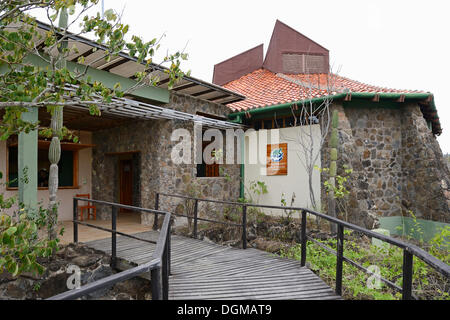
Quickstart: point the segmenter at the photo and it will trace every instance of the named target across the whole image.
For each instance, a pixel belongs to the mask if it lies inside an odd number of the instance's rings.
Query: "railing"
[[[89,199],[89,202],[110,206],[112,207],[112,224],[111,229],[101,227],[87,223],[78,220],[78,201],[86,201],[86,198],[73,198],[73,217],[74,243],[78,243],[78,225],[82,225],[111,233],[111,266],[116,268],[117,256],[117,235],[119,235],[149,243],[157,244],[155,250],[150,261],[146,263],[133,268],[99,280],[81,287],[49,298],[48,300],[67,300],[76,299],[85,295],[135,277],[150,271],[151,283],[152,300],[168,300],[169,281],[168,280],[170,272],[171,248],[170,236],[171,232],[171,213],[167,212],[118,204],[104,201]],[[134,211],[152,213],[156,215],[164,215],[164,219],[157,242],[119,232],[116,225],[118,208],[122,208]]]
[[[353,260],[351,260],[344,256],[344,231],[346,228],[365,235],[369,237],[378,239],[398,247],[403,250],[403,271],[402,269],[403,280],[402,287],[380,276],[379,279],[391,288],[402,293],[402,299],[407,300],[416,299],[412,293],[413,267],[413,257],[415,256],[446,277],[450,279],[450,266],[431,255],[422,249],[414,245],[395,238],[378,233],[324,214],[300,207],[292,207],[265,205],[195,198],[176,194],[157,193],[155,205],[157,210],[159,206],[160,195],[179,198],[189,199],[195,201],[194,220],[194,237],[196,237],[197,223],[198,220],[220,223],[229,224],[229,223],[215,221],[198,217],[198,202],[202,201],[207,202],[220,203],[228,205],[242,206],[242,224],[233,224],[242,227],[242,246],[245,250],[247,246],[247,207],[256,207],[269,209],[292,210],[301,212],[301,267],[306,266],[306,255],[307,241],[309,240],[331,253],[337,257],[335,290],[337,295],[342,295],[342,286],[343,264],[344,261],[369,274],[375,274]],[[336,251],[311,237],[307,234],[306,222],[307,221],[307,213],[328,221],[337,224],[336,245]],[[186,217],[186,215],[178,215]]]
[[[242,227],[242,248],[245,249],[247,248],[247,207],[245,206],[243,207],[242,216],[242,222],[241,224],[209,219],[203,218],[198,217],[198,202],[200,201],[205,202],[227,204],[238,205],[240,206],[244,204],[240,203],[216,200],[208,199],[203,199],[180,195],[163,193],[159,192],[160,193],[156,193],[155,204],[155,210],[159,209],[160,196],[164,196],[171,197],[181,198],[189,200],[194,200],[194,211],[192,217],[187,215],[172,213],[172,215],[181,217],[192,218],[194,223],[193,228],[193,232],[192,234],[195,239],[198,235],[198,221],[202,221],[221,224],[226,225],[238,227]],[[156,214],[154,221],[153,229],[156,230],[158,225],[158,215]]]

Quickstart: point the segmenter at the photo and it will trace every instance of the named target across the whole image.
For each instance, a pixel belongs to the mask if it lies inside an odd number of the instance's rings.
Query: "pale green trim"
[[[37,208],[37,197],[38,175],[37,169],[38,161],[38,130],[34,130],[28,133],[20,132],[18,139],[18,178],[19,202],[32,208]],[[34,123],[38,122],[38,108],[29,108],[27,112],[22,112],[22,119]]]
[[[422,234],[416,230],[415,224],[413,219],[409,217],[394,216],[392,217],[384,217],[380,218],[380,228],[389,230],[391,235],[404,236],[408,235],[417,240],[420,240],[422,236],[425,242],[429,242],[437,233],[440,233],[441,228],[450,227],[450,224],[430,220],[416,219],[418,226],[422,229]]]
[[[115,83],[120,83],[122,92],[128,89],[137,83],[136,81],[113,73],[89,67],[84,77],[85,81],[89,76],[92,82],[96,81],[103,83],[103,85],[110,89],[114,89]],[[135,91],[132,92],[132,95],[150,100],[155,103],[162,104],[168,103],[170,99],[170,92],[166,89],[149,86],[145,86]],[[25,58],[25,62],[44,68],[48,67],[48,63],[37,55],[31,55]],[[69,71],[73,72],[77,71],[82,73],[86,67],[82,65],[74,62],[67,61],[67,67]]]

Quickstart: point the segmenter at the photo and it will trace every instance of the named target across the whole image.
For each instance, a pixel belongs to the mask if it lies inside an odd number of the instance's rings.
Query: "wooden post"
[[[402,299],[405,300],[412,300],[412,288],[413,266],[413,255],[406,249],[404,249],[403,253],[403,274],[402,295]]]
[[[303,210],[302,213],[301,233],[301,266],[304,267],[305,267],[306,263],[307,245],[307,237],[306,233],[307,227],[306,229],[307,220],[306,211]]]
[[[336,275],[336,294],[338,295],[342,295],[342,284],[343,266],[343,262],[344,240],[344,228],[343,226],[339,224],[338,226],[337,235],[337,254]]]

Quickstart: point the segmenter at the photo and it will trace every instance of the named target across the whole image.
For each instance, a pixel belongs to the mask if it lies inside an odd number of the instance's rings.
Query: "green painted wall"
[[[435,234],[440,233],[441,228],[450,227],[450,224],[428,220],[416,219],[416,224],[413,218],[408,217],[396,216],[392,217],[384,217],[380,219],[380,228],[389,230],[391,235],[404,236],[408,235],[417,240],[423,239],[425,242],[429,242],[433,238]]]

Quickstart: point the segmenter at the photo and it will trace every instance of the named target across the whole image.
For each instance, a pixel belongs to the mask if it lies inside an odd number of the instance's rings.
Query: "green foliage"
[[[50,257],[57,249],[58,239],[52,240],[51,241],[45,238],[39,238],[39,230],[46,228],[46,217],[47,213],[45,209],[33,210],[18,204],[19,210],[11,215],[6,214],[6,210],[13,211],[15,205],[17,205],[17,201],[15,197],[9,198],[5,198],[3,194],[0,194],[0,273],[6,271],[15,276],[19,275],[24,272],[43,273],[45,268],[36,261],[40,257]],[[2,175],[0,172],[0,180]]]
[[[125,40],[130,26],[121,23],[118,15],[111,9],[105,11],[105,19],[98,13],[93,16],[88,16],[87,11],[99,2],[96,0],[83,0],[6,1],[0,7],[0,66],[3,70],[0,79],[0,108],[5,110],[0,128],[0,139],[5,140],[11,135],[36,129],[39,124],[22,120],[21,116],[28,108],[45,107],[50,114],[56,106],[70,105],[72,100],[76,95],[78,104],[88,107],[92,115],[101,115],[99,104],[110,103],[114,97],[121,97],[137,89],[142,85],[156,85],[160,79],[153,74],[154,69],[153,58],[159,47],[159,41],[155,38],[147,42],[136,36],[132,36],[130,41]],[[79,53],[77,46],[68,47],[67,29],[57,27],[55,21],[65,11],[68,15],[68,26],[81,22],[81,35],[88,34],[95,36],[94,40],[106,47],[104,59],[108,62],[113,60],[121,52],[127,52],[145,66],[143,71],[136,73],[137,84],[124,93],[119,83],[110,88],[100,82],[95,82],[86,75],[89,64],[74,71],[69,70],[64,62],[69,57]],[[169,88],[185,74],[180,70],[181,61],[187,59],[187,54],[182,52],[165,55],[162,63],[167,65],[165,71],[169,76]],[[44,34],[38,32],[36,20],[26,13],[35,8],[40,8],[48,12],[50,29]],[[44,65],[30,63],[29,56],[39,57]],[[66,129],[55,134],[72,137]],[[70,91],[65,88],[74,85],[78,86],[75,91]],[[77,63],[84,64],[84,57],[80,57]],[[46,135],[51,136],[52,129],[47,129]],[[7,28],[12,24],[17,24],[16,28]],[[37,46],[42,42],[43,46],[38,51]]]
[[[336,199],[342,199],[349,195],[348,182],[349,176],[352,174],[353,170],[344,165],[344,174],[343,176],[339,175],[336,175],[335,178],[336,185],[331,185],[328,179],[323,182],[327,195],[332,191],[333,191],[334,197]],[[322,173],[329,173],[330,169],[328,168],[320,168],[317,166],[315,166],[315,169],[320,171]]]
[[[405,227],[403,223],[401,226],[397,226],[396,229],[400,231],[402,234],[402,236],[409,240],[416,238],[422,245],[424,242],[424,232],[420,222],[417,221],[417,218],[414,213],[410,210],[408,210],[408,213],[411,217],[413,221],[413,226],[410,228],[408,232],[405,231]]]
[[[283,209],[283,219],[285,219],[287,223],[291,222],[292,221],[292,217],[294,213],[298,212],[297,210],[285,209]],[[287,207],[287,202],[285,197],[286,197],[285,193],[282,193],[280,203],[281,201],[281,206],[286,207]],[[293,193],[291,199],[290,206],[291,208],[294,204],[295,198],[295,193]]]
[[[257,181],[253,180],[255,181],[250,181],[249,188],[248,196],[249,196],[252,203],[258,203],[261,195],[267,194],[268,192],[268,188],[265,182],[263,181]],[[256,196],[256,199],[254,199],[254,196]]]
[[[268,189],[266,184],[262,181],[252,181],[250,184],[250,190],[254,193],[258,195],[266,194],[268,193]]]
[[[363,265],[364,267],[375,266],[379,268],[381,277],[387,279],[401,287],[402,283],[403,251],[399,247],[391,246],[387,250],[364,242],[357,237],[352,236],[352,232],[345,230],[346,239],[344,243],[344,256]],[[350,299],[367,299],[384,300],[401,299],[401,294],[395,291],[382,282],[379,289],[369,287],[368,282],[370,275],[345,262],[343,262],[343,297]],[[449,299],[450,282],[446,278],[435,271],[420,259],[414,257],[413,270],[413,284],[414,294],[423,299]],[[315,272],[331,286],[335,286],[336,262],[336,256],[313,243],[308,241],[307,248],[307,260],[311,269]],[[436,242],[429,248],[429,252],[448,264],[449,259],[447,250],[443,250],[439,247],[440,239],[448,235],[449,230],[443,230],[440,236],[436,236]],[[282,256],[300,260],[301,246],[296,245],[288,249],[282,251]],[[317,240],[336,251],[336,239]]]

